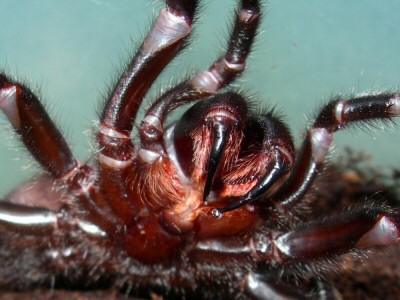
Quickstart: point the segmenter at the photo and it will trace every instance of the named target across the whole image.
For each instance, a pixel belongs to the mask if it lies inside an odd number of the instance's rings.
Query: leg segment
[[[250,240],[246,237],[236,239],[235,241],[223,239],[211,239],[204,242],[199,242],[194,253],[202,256],[210,256],[230,253],[234,257],[238,256],[242,257],[249,256],[272,265],[286,265],[310,262],[317,260],[332,258],[347,252],[352,249],[364,249],[379,246],[386,246],[398,243],[400,236],[400,213],[386,208],[376,207],[372,207],[347,212],[341,215],[301,225],[288,232],[270,231],[262,227],[255,229]]]
[[[51,120],[36,96],[25,86],[13,82],[4,75],[0,73],[0,108],[4,111],[27,148],[46,171],[50,173],[52,179],[59,179],[71,193],[77,196],[77,205],[88,205],[88,210],[94,212],[87,194],[92,191],[95,180],[92,169],[87,166],[80,167],[78,163],[74,158],[66,142]],[[1,226],[19,232],[23,231],[40,232],[52,230],[56,222],[57,217],[48,210],[37,207],[42,204],[48,208],[58,210],[62,204],[62,193],[52,193],[48,191],[42,192],[50,198],[43,201],[34,199],[29,205],[34,207],[26,207],[16,204],[5,203],[0,206],[0,220]],[[34,192],[28,189],[24,191],[19,191],[18,195],[13,194],[18,199],[13,199],[14,202],[24,202],[27,193]],[[55,181],[49,180],[44,184],[55,184]],[[92,216],[99,217],[96,213]]]
[[[260,5],[258,0],[242,0],[240,9],[238,10],[235,23],[229,42],[226,54],[215,62],[208,70],[198,74],[191,79],[191,84],[195,89],[207,94],[213,94],[233,81],[242,73],[245,68],[245,61],[251,49],[257,30],[260,19]]]
[[[308,299],[327,300],[338,300],[342,299],[337,290],[330,284],[321,281],[317,281],[309,288],[305,291],[298,286],[291,285],[284,282],[278,277],[266,277],[265,274],[258,274],[250,273],[246,278],[245,284],[246,290],[245,289],[246,294],[251,295],[251,299],[255,299],[294,300],[304,300]],[[311,292],[309,289],[311,288],[317,291]]]
[[[22,233],[37,234],[42,234],[46,235],[50,232],[54,230],[57,225],[57,214],[53,212],[43,208],[31,207],[4,202],[0,200],[0,232],[9,230]]]
[[[257,274],[251,273],[246,276],[245,285],[245,292],[253,299],[268,299],[282,300],[284,299],[289,300],[293,299],[302,300],[310,299],[305,294],[291,286],[282,282],[280,282],[275,278],[272,279],[264,278],[264,276]]]
[[[100,227],[92,223],[76,218],[66,218],[62,212],[57,212],[51,211],[45,208],[36,207],[32,207],[0,201],[0,232],[14,232],[23,234],[27,234],[39,236],[48,236],[61,227],[66,230],[69,231],[78,229],[93,237],[104,237],[106,234]]]
[[[277,235],[273,240],[273,245],[266,239],[264,234],[255,237],[254,242],[254,247],[256,254],[265,259],[270,260],[273,254],[272,261],[280,261],[282,264],[311,261],[318,258],[327,258],[342,254],[352,249],[356,249],[371,248],[377,246],[385,246],[394,244],[398,242],[400,234],[400,218],[398,212],[393,212],[383,208],[366,208],[359,210],[346,213],[341,216],[328,219],[318,222],[311,223],[284,234]]]
[[[191,31],[191,26],[195,11],[198,4],[197,0],[192,1],[184,0],[169,0],[166,7],[160,13],[155,23],[143,42],[138,52],[132,60],[123,74],[113,92],[103,112],[101,119],[101,125],[128,134],[132,131],[133,121],[145,94],[163,69],[170,62],[183,46],[185,40],[189,35]]]
[[[322,167],[333,139],[333,133],[347,126],[359,122],[369,122],[375,120],[390,120],[400,115],[400,94],[377,94],[379,95],[365,96],[346,100],[338,98],[332,101],[321,110],[310,130],[309,130],[297,157],[296,162],[290,177],[287,183],[274,197],[275,205],[278,210],[286,211],[301,200],[312,184],[313,180]]]
[[[134,151],[130,136],[135,118],[144,96],[165,66],[170,62],[183,46],[185,40],[191,32],[191,27],[198,1],[179,0],[175,1],[169,0],[166,7],[160,13],[152,28],[146,37],[136,55],[135,55],[115,87],[103,112],[98,133],[99,153],[99,168],[101,193],[106,200],[96,199],[96,206],[103,207],[111,207],[124,223],[128,222],[137,211],[139,206],[129,201],[131,194],[126,184],[127,172],[132,171],[132,162]]]
[[[27,148],[44,169],[50,173],[55,178],[61,178],[67,175],[77,167],[77,163],[63,137],[49,117],[41,104],[37,98],[29,89],[22,85],[13,82],[3,74],[0,74],[0,107],[7,116]]]

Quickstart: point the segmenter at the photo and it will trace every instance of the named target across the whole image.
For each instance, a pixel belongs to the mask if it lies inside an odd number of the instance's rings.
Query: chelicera
[[[273,111],[258,112],[252,108],[245,96],[235,91],[221,91],[243,73],[261,17],[259,0],[244,0],[240,2],[226,51],[208,70],[192,75],[164,93],[148,108],[141,122],[137,122],[137,114],[145,95],[160,73],[184,46],[190,34],[199,1],[167,0],[141,46],[113,89],[103,110],[96,136],[98,144],[95,162],[81,163],[74,158],[66,142],[32,91],[4,74],[0,74],[0,106],[30,152],[47,173],[13,191],[0,205],[1,243],[1,261],[0,284],[3,289],[20,290],[39,287],[106,288],[123,289],[147,297],[152,295],[211,298],[235,297],[263,299],[278,297],[303,298],[320,295],[333,297],[338,294],[322,275],[298,271],[303,266],[316,265],[352,251],[395,244],[398,240],[399,212],[382,204],[365,205],[324,218],[310,220],[307,210],[312,199],[310,194],[323,170],[334,133],[353,123],[384,119],[389,121],[400,114],[400,96],[396,93],[371,94],[347,99],[336,97],[323,107],[306,133],[302,145],[296,150],[288,128]],[[178,121],[166,125],[166,119],[175,108],[196,101]],[[136,139],[131,136],[135,122],[140,124]]]

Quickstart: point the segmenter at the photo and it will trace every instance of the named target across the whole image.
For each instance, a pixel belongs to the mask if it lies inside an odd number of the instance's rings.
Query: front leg
[[[286,184],[274,196],[272,204],[276,209],[282,215],[304,199],[306,194],[312,186],[315,178],[322,169],[333,140],[334,133],[355,124],[365,125],[378,120],[391,121],[400,115],[400,97],[398,93],[383,93],[381,94],[371,95],[348,99],[336,98],[322,108],[313,125],[308,131],[303,143],[296,158],[296,161],[290,176]]]
[[[319,221],[300,226],[286,233],[275,234],[273,238],[269,239],[262,233],[256,233],[253,238],[254,250],[257,255],[260,259],[269,261],[273,263],[288,264],[313,261],[319,258],[327,258],[336,256],[345,253],[352,249],[361,249],[370,248],[378,246],[387,246],[397,243],[399,239],[400,217],[400,213],[391,209],[376,207],[368,207],[355,211],[351,211],[336,217],[329,218]]]
[[[36,182],[25,189],[20,188],[10,195],[8,200],[16,204],[14,206],[5,204],[0,206],[0,230],[6,228],[12,231],[23,232],[28,229],[32,232],[36,231],[40,234],[44,231],[49,231],[56,221],[54,216],[47,218],[52,214],[46,210],[57,211],[66,203],[64,196],[65,191],[71,192],[76,197],[72,200],[76,206],[89,208],[92,222],[95,218],[100,223],[111,223],[111,221],[105,221],[108,217],[98,217],[99,213],[91,203],[90,194],[94,191],[95,179],[95,173],[92,167],[85,165],[81,166],[71,152],[64,138],[51,119],[37,97],[30,89],[19,83],[13,81],[5,75],[0,73],[0,108],[8,118],[28,150],[41,166],[48,174],[37,178]],[[34,208],[24,208],[17,204],[25,204]],[[46,209],[41,210],[34,207],[42,207]],[[54,188],[57,184],[60,188],[58,190]]]
[[[235,260],[245,257],[258,260],[262,264],[267,263],[272,266],[289,265],[300,263],[307,263],[319,260],[332,258],[355,249],[363,249],[397,244],[400,234],[400,212],[386,207],[367,207],[354,211],[350,211],[341,215],[327,218],[321,220],[300,225],[286,232],[275,230],[270,230],[261,225],[254,229],[250,237],[244,236],[233,241],[222,238],[209,239],[199,242],[194,251],[195,255],[201,257],[223,255],[231,256]]]
[[[53,178],[67,178],[76,169],[78,164],[71,152],[65,140],[50,118],[39,100],[28,88],[21,84],[14,82],[3,74],[0,74],[0,108],[6,115],[27,148],[35,159],[40,163],[44,170],[50,173]]]
[[[282,271],[300,265],[302,270],[313,271],[312,264],[327,262],[353,250],[367,249],[379,246],[387,246],[397,243],[399,238],[400,214],[397,210],[379,207],[371,207],[348,212],[344,214],[297,226],[286,232],[270,230],[264,226],[257,227],[250,235],[237,236],[235,240],[221,237],[199,241],[189,256],[194,259],[212,263],[221,260],[229,260],[232,264],[247,266],[249,261],[256,262],[253,268],[246,273],[239,274],[244,292],[254,299],[310,299],[310,294],[294,287],[284,283],[293,283],[292,273]],[[317,280],[312,299],[341,299],[336,289]],[[305,276],[304,283],[307,286],[312,283],[309,276]],[[319,279],[325,275],[318,273]],[[303,283],[299,283],[300,288]]]
[[[198,5],[198,1],[179,0],[175,1],[169,0],[165,8],[161,10],[158,17],[143,42],[141,46],[125,70],[111,94],[103,111],[97,136],[100,149],[98,154],[99,164],[99,185],[103,196],[94,200],[96,207],[111,208],[122,224],[127,224],[141,211],[141,204],[130,200],[137,198],[126,185],[126,179],[134,168],[134,162],[135,150],[131,140],[131,135],[135,118],[145,95],[160,73],[182,48],[191,31],[196,9]]]

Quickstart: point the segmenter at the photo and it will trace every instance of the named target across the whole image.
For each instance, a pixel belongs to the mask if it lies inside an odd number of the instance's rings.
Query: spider
[[[256,112],[251,106],[245,94],[234,91],[221,91],[243,73],[261,17],[259,0],[244,0],[240,2],[226,51],[208,70],[196,73],[169,89],[151,104],[138,127],[138,136],[132,140],[131,136],[139,107],[148,90],[163,69],[184,46],[190,33],[198,5],[197,1],[169,0],[161,11],[140,48],[114,87],[102,112],[96,136],[98,147],[95,161],[80,163],[73,156],[66,142],[32,91],[3,73],[0,77],[0,106],[30,152],[47,173],[11,192],[0,206],[1,236],[1,270],[0,283],[3,288],[21,290],[42,286],[61,288],[126,288],[129,292],[147,297],[153,295],[212,298],[231,296],[263,299],[277,297],[303,298],[319,295],[334,296],[337,292],[321,274],[322,265],[348,252],[397,243],[399,215],[397,210],[379,203],[365,205],[324,218],[308,211],[313,205],[313,192],[320,184],[318,175],[323,172],[326,159],[335,132],[355,123],[384,119],[390,120],[400,114],[400,96],[396,93],[373,94],[350,98],[336,97],[323,107],[306,133],[303,144],[296,151],[290,133],[279,116],[271,110]],[[166,123],[167,116],[176,108],[196,101],[177,122]]]

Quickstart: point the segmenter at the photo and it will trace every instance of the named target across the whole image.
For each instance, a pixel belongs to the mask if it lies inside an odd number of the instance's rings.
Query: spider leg
[[[100,133],[102,133],[102,126],[121,133],[128,134],[132,131],[133,123],[144,96],[155,80],[168,63],[171,61],[182,48],[186,39],[189,35],[191,31],[191,27],[198,1],[178,0],[166,0],[167,7],[160,11],[159,15],[135,56],[127,67],[114,89],[104,109],[101,119],[101,124]]]
[[[23,142],[32,155],[41,165],[46,170],[55,178],[61,178],[67,175],[77,167],[77,162],[74,158],[65,140],[54,124],[37,98],[29,89],[22,85],[13,82],[3,74],[0,74],[0,107],[9,119],[15,130],[20,135]]]
[[[0,73],[0,107],[6,115],[27,148],[33,156],[50,175],[49,184],[56,179],[61,185],[77,195],[79,205],[85,205],[89,202],[86,192],[92,191],[94,180],[91,168],[87,166],[80,167],[78,162],[73,156],[65,140],[52,121],[38,99],[27,87],[12,81],[4,75]],[[46,227],[53,227],[54,217],[50,211],[59,209],[62,205],[62,194],[48,190],[36,194],[50,198],[44,201],[42,199],[30,201],[29,205],[34,207],[25,207],[16,203],[25,203],[29,197],[28,193],[37,193],[29,189],[25,191],[19,190],[10,197],[14,204],[3,204],[0,208],[0,221],[3,225],[18,231],[23,231],[31,224],[29,230],[41,232]],[[40,177],[38,181],[38,189],[44,177]],[[44,205],[49,211],[38,207]]]
[[[57,212],[41,207],[33,207],[2,201],[0,201],[0,232],[7,232],[11,231],[26,234],[40,236],[48,236],[61,227],[68,227],[68,231],[70,231],[74,228],[78,228],[87,234],[93,237],[104,237],[106,234],[100,227],[90,222],[77,218],[73,218],[67,219],[63,213],[63,211]]]
[[[252,272],[246,275],[244,284],[245,288],[244,293],[252,298],[250,299],[270,299],[281,300],[286,299],[288,300],[293,299],[299,300],[303,299],[334,300],[338,300],[342,299],[338,291],[330,283],[319,280],[314,280],[311,284],[311,286],[307,286],[302,287],[284,282],[279,276],[267,275],[264,273],[258,273]]]
[[[191,27],[198,1],[180,0],[176,1],[168,0],[166,8],[162,9],[153,26],[112,92],[103,112],[97,137],[100,148],[98,155],[99,163],[99,184],[103,198],[95,200],[97,207],[110,207],[124,224],[128,222],[138,213],[138,204],[128,200],[131,194],[126,184],[126,179],[132,169],[133,158],[135,149],[131,141],[130,135],[133,127],[133,123],[144,96],[157,77],[164,68],[174,57],[183,46],[185,40],[191,32]]]
[[[305,300],[310,298],[306,294],[290,285],[283,282],[279,282],[275,279],[267,278],[263,275],[254,273],[251,273],[246,276],[245,281],[245,293],[251,297],[251,299],[290,299]]]
[[[282,264],[311,261],[320,258],[329,258],[347,252],[352,249],[362,249],[395,244],[399,241],[400,231],[400,223],[399,212],[383,208],[371,207],[373,208],[363,208],[357,211],[351,211],[338,216],[306,224],[286,233],[278,234],[272,239],[273,244],[261,234],[255,234],[253,242],[255,253],[264,259],[276,261]]]
[[[286,232],[276,231],[266,231],[264,227],[256,228],[250,237],[239,238],[234,241],[221,238],[209,239],[203,242],[199,242],[193,252],[196,258],[210,259],[214,256],[224,255],[225,259],[229,254],[234,261],[248,257],[259,260],[261,264],[264,262],[275,265],[289,265],[299,263],[304,263],[336,257],[355,249],[366,249],[375,247],[392,245],[398,243],[400,236],[400,212],[384,207],[365,207],[355,211],[349,211],[340,215],[299,225]]]
[[[311,128],[308,131],[298,155],[290,177],[288,181],[278,193],[273,197],[275,202],[271,205],[277,206],[278,211],[284,212],[300,201],[311,186],[314,179],[323,166],[327,154],[333,139],[333,134],[337,131],[353,123],[362,122],[367,123],[374,120],[381,119],[390,121],[395,117],[400,116],[400,97],[398,93],[392,94],[380,94],[348,99],[337,98],[326,105],[320,112]]]
[[[226,52],[222,57],[215,61],[213,65],[207,70],[195,75],[190,81],[191,85],[200,92],[208,94],[213,94],[233,81],[242,73],[245,68],[245,62],[248,55],[250,53],[254,38],[256,35],[258,26],[260,19],[260,4],[258,0],[241,0],[241,6],[237,12],[237,15]]]
[[[0,231],[6,231],[10,230],[24,233],[33,234],[39,234],[48,235],[57,225],[57,214],[45,208],[31,207],[0,201]]]

